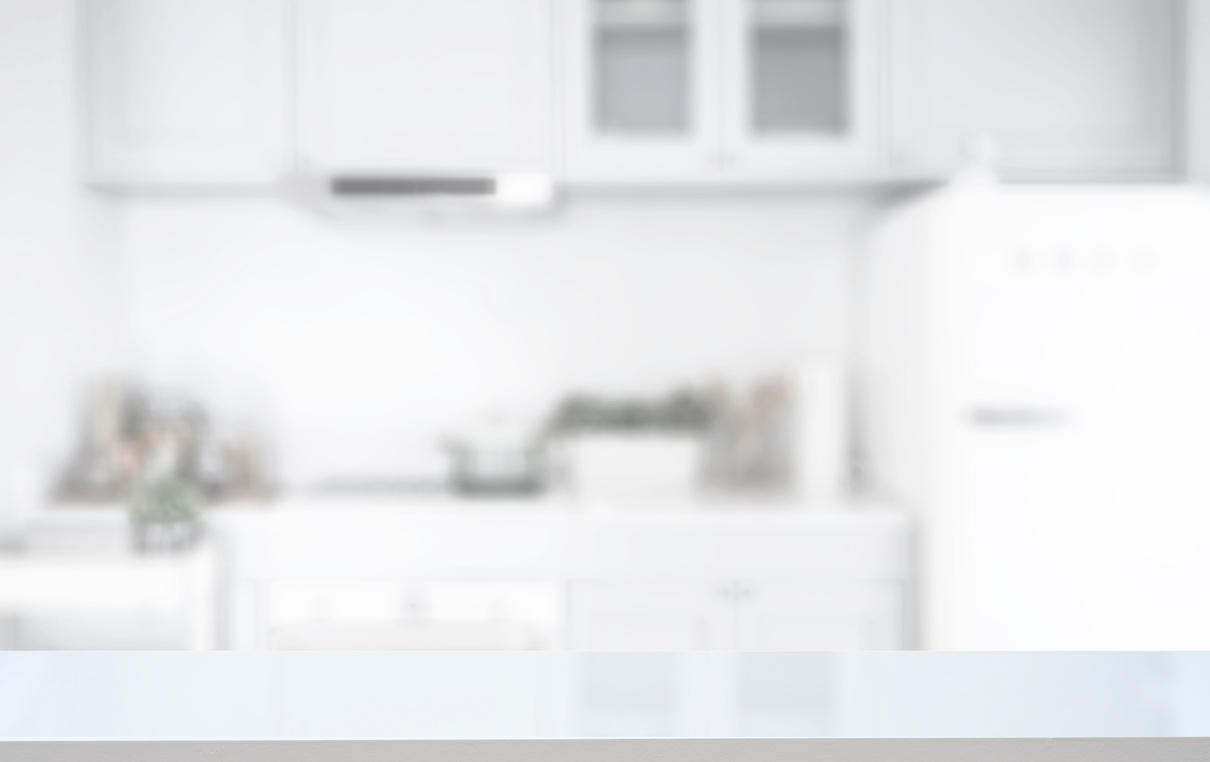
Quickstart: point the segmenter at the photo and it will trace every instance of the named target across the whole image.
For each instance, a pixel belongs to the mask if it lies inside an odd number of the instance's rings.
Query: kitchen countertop
[[[906,513],[873,501],[798,504],[740,500],[631,504],[611,510],[602,505],[582,506],[560,499],[464,499],[444,497],[305,496],[285,496],[266,503],[236,503],[208,510],[204,521],[221,548],[229,550],[243,575],[357,575],[382,573],[457,578],[651,578],[752,577],[828,579],[904,579],[910,567],[911,521]],[[30,534],[54,537],[69,531],[111,536],[125,531],[125,515],[119,507],[60,507],[41,512],[30,523]]]
[[[854,497],[815,501],[807,501],[778,497],[748,496],[709,496],[693,499],[611,501],[582,499],[560,495],[529,497],[468,497],[446,492],[433,491],[410,493],[304,492],[283,494],[272,498],[235,500],[211,505],[204,511],[208,518],[234,514],[273,514],[302,511],[389,511],[395,513],[434,513],[472,518],[485,514],[500,515],[556,514],[580,518],[653,517],[704,518],[769,517],[813,521],[856,521],[905,519],[906,513],[886,500]],[[112,521],[125,510],[120,503],[55,503],[31,516],[36,525],[75,523],[97,525]]]

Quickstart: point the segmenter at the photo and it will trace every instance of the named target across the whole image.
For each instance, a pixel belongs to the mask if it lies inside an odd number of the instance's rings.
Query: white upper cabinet
[[[280,173],[286,156],[286,123],[285,18],[281,0],[89,0],[83,3],[87,145],[86,179],[94,185],[123,187],[156,186],[241,186],[273,183]]]
[[[301,169],[448,172],[548,171],[552,160],[552,9],[548,0],[297,0],[297,160]]]
[[[564,123],[568,170],[573,177],[633,179],[692,178],[703,173],[718,156],[719,94],[715,72],[718,28],[714,0],[564,0]]]
[[[824,177],[873,173],[878,167],[878,16],[876,4],[870,0],[723,0],[725,38],[723,78],[725,93],[723,160],[726,166],[738,172],[758,176]]]
[[[878,161],[876,7],[870,0],[565,0],[564,98],[568,173],[571,179],[641,181],[814,178],[876,168]]]
[[[1006,177],[1045,180],[1127,180],[1172,178],[1180,172],[1181,0],[83,0],[88,182],[101,187],[266,187],[289,171],[493,175],[539,171],[576,183],[692,185],[943,178],[960,165],[970,144],[995,144]]]
[[[1125,179],[1173,176],[1177,170],[1177,120],[1180,46],[1178,3],[1172,0],[895,0],[888,4],[891,14],[892,170],[913,174],[935,175],[949,172],[963,160],[964,147],[979,135],[994,141],[1005,176],[1044,179]]]

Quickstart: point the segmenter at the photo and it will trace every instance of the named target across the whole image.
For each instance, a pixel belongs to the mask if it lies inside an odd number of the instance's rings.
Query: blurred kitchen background
[[[1210,648],[1210,491],[1199,474],[1210,457],[1210,342],[1210,193],[1210,6],[1197,0],[0,0],[0,646],[23,649],[734,649],[745,650]]]

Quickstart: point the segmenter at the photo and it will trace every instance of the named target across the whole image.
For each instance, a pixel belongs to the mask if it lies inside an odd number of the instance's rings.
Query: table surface
[[[1210,756],[1210,738],[1120,738],[1112,739],[608,739],[451,741],[198,741],[0,742],[0,753],[25,762],[197,762],[384,762],[405,759],[411,762],[566,762],[667,762],[676,758],[704,762],[837,762],[1051,762],[1202,762]]]
[[[306,652],[296,653],[0,652],[0,739],[149,739],[153,740],[304,739],[522,740],[597,738],[1081,738],[1210,736],[1210,653],[940,653],[918,652],[784,653],[687,652],[637,653],[549,652]]]

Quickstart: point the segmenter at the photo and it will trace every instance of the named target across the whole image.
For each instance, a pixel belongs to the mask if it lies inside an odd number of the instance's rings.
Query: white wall
[[[19,510],[59,466],[75,437],[73,407],[84,380],[121,363],[115,219],[111,205],[81,189],[77,173],[77,115],[75,99],[75,3],[70,0],[0,0],[0,310],[0,536],[15,510]]]
[[[330,474],[385,475],[419,464],[437,436],[493,410],[545,412],[558,396],[575,389],[659,392],[678,383],[700,383],[714,376],[775,370],[813,353],[844,351],[851,239],[871,204],[868,198],[841,193],[814,196],[578,197],[550,219],[438,222],[403,217],[389,222],[339,222],[271,199],[132,200],[124,207],[123,248],[129,327],[141,376],[201,393],[229,416],[265,423],[281,443],[285,479],[302,483]]]

